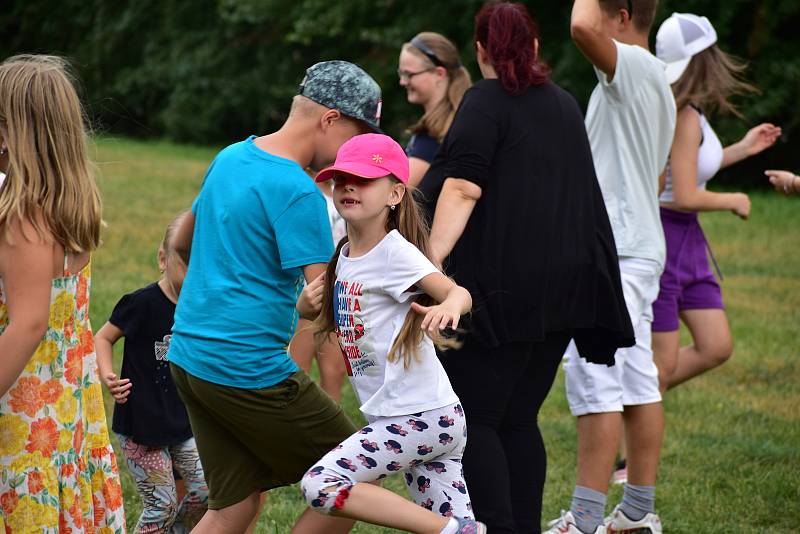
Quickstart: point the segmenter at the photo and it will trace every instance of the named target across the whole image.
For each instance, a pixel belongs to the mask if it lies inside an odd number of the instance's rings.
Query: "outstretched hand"
[[[315,319],[321,310],[324,291],[325,274],[324,272],[305,286],[297,302],[296,307],[301,317],[305,319],[311,320]]]
[[[753,156],[772,146],[782,134],[781,128],[770,123],[763,123],[747,131],[749,132],[742,138],[741,142],[746,152],[747,156]]]
[[[432,334],[436,329],[443,330],[449,326],[454,330],[457,328],[461,314],[461,308],[444,303],[432,306],[424,306],[412,301],[411,308],[414,312],[425,316],[421,324],[421,330],[427,330]]]

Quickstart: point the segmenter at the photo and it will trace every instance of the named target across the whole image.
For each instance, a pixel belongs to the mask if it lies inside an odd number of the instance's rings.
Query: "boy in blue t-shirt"
[[[340,145],[355,135],[379,129],[381,94],[378,84],[358,66],[341,60],[318,63],[308,69],[285,124],[277,132],[260,137],[252,136],[221,151],[210,166],[191,212],[175,233],[174,248],[187,260],[188,269],[176,311],[169,355],[173,377],[188,411],[209,488],[209,510],[196,528],[197,532],[243,532],[257,513],[260,491],[297,482],[312,463],[356,430],[341,410],[294,363],[286,351],[296,324],[295,305],[305,280],[312,281],[323,272],[333,250],[325,200],[303,169],[310,166],[318,169],[332,162]],[[348,532],[353,522],[304,513],[303,526],[319,532]]]

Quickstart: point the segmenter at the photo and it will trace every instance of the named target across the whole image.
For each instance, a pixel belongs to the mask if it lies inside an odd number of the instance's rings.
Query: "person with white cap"
[[[755,126],[738,142],[724,148],[707,120],[707,115],[717,111],[728,112],[741,116],[730,100],[731,95],[755,90],[739,77],[746,66],[717,47],[717,33],[707,18],[693,14],[675,13],[662,24],[657,34],[656,47],[658,57],[667,63],[666,73],[675,95],[678,112],[676,132],[664,181],[664,189],[660,197],[662,222],[666,240],[667,262],[660,283],[660,294],[654,305],[653,336],[654,357],[659,369],[660,385],[663,392],[725,362],[732,355],[733,345],[719,284],[709,263],[707,242],[698,220],[698,212],[729,210],[743,219],[748,219],[751,200],[742,192],[713,192],[706,190],[706,183],[721,169],[757,154],[773,145],[782,132],[780,128],[768,123]],[[692,345],[681,348],[679,331],[680,319],[692,333]]]
[[[573,343],[568,347],[565,367],[567,399],[578,426],[577,476],[570,509],[551,523],[550,533],[568,534],[640,531],[660,534],[662,525],[655,511],[655,488],[663,429],[663,414],[657,372],[651,348],[652,303],[658,295],[659,279],[665,260],[665,245],[658,213],[658,179],[665,167],[674,132],[676,109],[662,63],[649,50],[648,38],[657,8],[657,0],[574,0],[570,34],[580,50],[593,65],[599,82],[591,96],[585,121],[597,175],[613,231],[625,300],[636,338],[635,346],[617,350],[613,367],[590,362],[592,357]],[[621,503],[604,519],[608,488],[624,420],[628,478]]]

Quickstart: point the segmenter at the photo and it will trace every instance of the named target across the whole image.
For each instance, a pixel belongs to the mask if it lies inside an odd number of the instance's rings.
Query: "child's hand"
[[[424,306],[412,301],[411,308],[414,312],[425,316],[421,324],[421,329],[434,332],[436,328],[443,330],[450,326],[454,331],[457,327],[461,314],[461,306],[448,305],[446,302],[435,306]]]
[[[325,274],[324,272],[315,279],[306,285],[301,294],[297,302],[296,307],[301,317],[305,319],[312,320],[316,318],[321,309],[324,290]]]
[[[118,379],[115,373],[109,373],[103,378],[106,385],[115,400],[119,404],[124,404],[128,400],[127,398],[130,393],[130,388],[133,386],[129,379]]]

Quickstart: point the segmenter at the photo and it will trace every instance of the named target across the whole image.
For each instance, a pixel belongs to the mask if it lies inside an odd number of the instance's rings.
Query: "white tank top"
[[[721,142],[703,114],[694,108],[690,108],[697,112],[701,128],[702,141],[699,147],[697,162],[697,185],[698,189],[706,189],[706,183],[719,171],[721,166],[723,157],[723,148]],[[665,189],[658,199],[662,202],[674,202],[674,197],[672,185],[671,167],[669,161],[666,170],[666,174]]]

